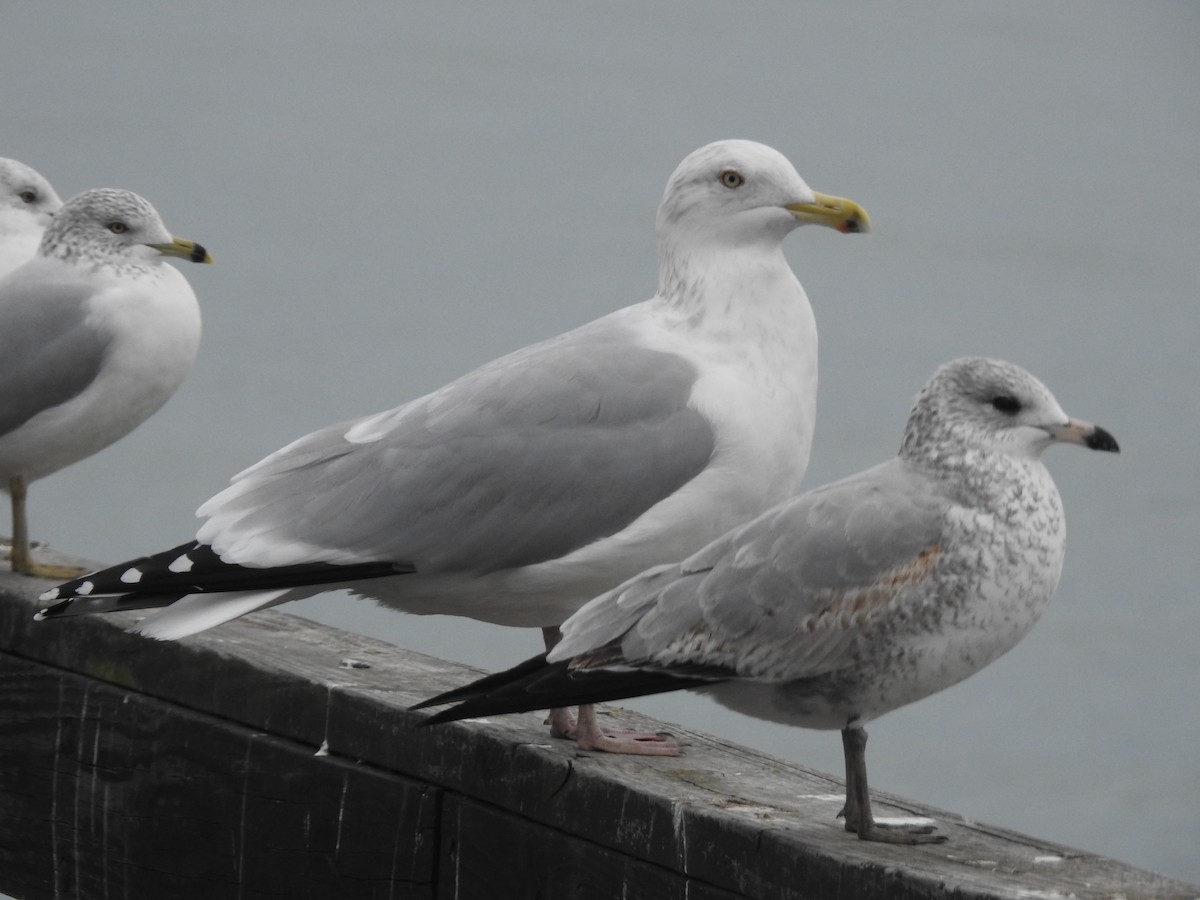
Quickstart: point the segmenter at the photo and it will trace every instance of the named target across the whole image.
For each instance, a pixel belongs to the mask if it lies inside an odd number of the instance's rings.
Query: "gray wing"
[[[36,283],[18,277],[5,280],[0,297],[0,436],[8,434],[42,411],[62,404],[81,393],[94,380],[103,364],[109,343],[108,336],[88,327],[86,302],[92,291],[81,283]]]
[[[621,324],[602,321],[497,360],[434,393],[388,413],[319,431],[268,458],[200,510],[211,517],[199,537],[242,561],[286,559],[292,545],[298,557],[338,562],[372,559],[404,560],[425,572],[487,572],[556,558],[619,530],[705,469],[715,444],[709,421],[689,405],[696,367],[679,356],[638,347]]]
[[[564,637],[551,658],[576,657],[579,666],[632,665],[693,673],[717,670],[770,680],[812,676],[841,666],[857,625],[905,597],[918,594],[942,553],[944,513],[952,499],[941,486],[897,459],[789,501],[724,536],[681,564],[654,569],[584,607],[563,626]]]

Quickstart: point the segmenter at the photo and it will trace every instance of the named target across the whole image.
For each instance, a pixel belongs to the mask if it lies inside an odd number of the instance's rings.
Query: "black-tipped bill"
[[[1119,447],[1114,437],[1106,430],[1089,422],[1078,419],[1070,419],[1064,424],[1043,427],[1053,440],[1083,446],[1090,449],[1108,452],[1119,452]]]
[[[198,243],[178,237],[174,237],[171,243],[153,244],[148,245],[159,251],[164,255],[184,259],[194,263],[212,264],[212,258],[204,247]]]
[[[1119,446],[1116,440],[1111,433],[1096,425],[1093,432],[1085,438],[1085,446],[1090,449],[1118,453],[1119,451]]]

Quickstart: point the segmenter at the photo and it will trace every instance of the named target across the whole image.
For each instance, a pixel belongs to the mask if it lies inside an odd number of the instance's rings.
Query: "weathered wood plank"
[[[534,713],[423,730],[409,704],[474,676],[473,670],[275,612],[257,614],[176,644],[159,644],[123,633],[133,614],[36,624],[29,619],[40,583],[0,573],[0,648],[151,697],[274,736],[306,756],[326,741],[335,756],[355,760],[501,811],[529,830],[544,830],[636,862],[686,877],[692,890],[709,889],[755,898],[818,897],[1012,897],[1028,891],[1088,898],[1196,896],[1200,889],[1046,841],[962,821],[955,815],[882,794],[876,797],[877,815],[931,815],[951,840],[946,845],[909,848],[859,843],[835,818],[843,788],[840,779],[675,726],[668,726],[688,748],[682,759],[623,758],[577,752],[571,744],[551,740]],[[635,727],[665,727],[620,710],[608,710]],[[347,658],[365,662],[370,668],[344,668]],[[236,774],[235,762],[221,764]]]
[[[136,897],[211,898],[227,891],[246,897],[428,898],[433,896],[438,789],[332,757],[313,757],[312,749],[72,674],[0,653],[0,803],[0,888],[23,897]]]
[[[734,900],[739,897],[703,882],[569,836],[457,794],[446,793],[443,809],[441,873],[439,899],[467,897],[526,897],[559,900]],[[595,815],[601,811],[577,809],[577,816]]]

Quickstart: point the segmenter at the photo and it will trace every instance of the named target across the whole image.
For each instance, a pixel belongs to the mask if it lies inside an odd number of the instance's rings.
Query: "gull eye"
[[[112,221],[106,226],[109,231],[115,234],[123,234],[128,231],[128,227],[125,223],[118,221]]]
[[[1010,395],[998,395],[990,401],[993,408],[1004,415],[1013,416],[1017,414],[1021,409],[1021,404],[1016,398]]]
[[[18,197],[24,202],[28,204],[32,204],[38,199],[35,191],[27,189],[18,193]]]
[[[719,175],[719,180],[724,187],[731,189],[737,189],[745,183],[744,176],[739,172],[733,169],[725,169]]]

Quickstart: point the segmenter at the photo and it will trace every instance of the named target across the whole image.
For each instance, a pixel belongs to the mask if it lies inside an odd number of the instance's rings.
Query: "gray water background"
[[[39,167],[64,197],[93,186],[129,187],[152,199],[174,232],[206,243],[217,264],[184,269],[201,299],[207,331],[191,378],[162,413],[121,443],[31,489],[34,536],[95,559],[114,561],[172,545],[194,533],[193,509],[243,467],[310,429],[409,400],[492,358],[651,295],[655,284],[653,215],[666,178],[685,153],[713,139],[747,136],[780,148],[815,189],[856,198],[872,213],[875,233],[858,239],[807,228],[790,237],[786,252],[813,300],[821,335],[821,403],[809,487],[893,454],[911,398],[939,362],[969,352],[1009,357],[1044,378],[1070,413],[1102,423],[1122,441],[1119,458],[1054,447],[1047,459],[1065,498],[1070,532],[1066,567],[1057,598],[1034,633],[1009,655],[966,683],[876,722],[869,753],[873,786],[1200,883],[1200,729],[1198,412],[1200,6],[1187,2],[621,3],[333,4],[268,2],[50,4],[0,3],[0,152]],[[494,670],[538,650],[538,635],[456,620],[396,616],[334,594],[303,604],[305,615]],[[637,703],[638,707],[840,775],[838,736],[757,723],[682,694]]]

